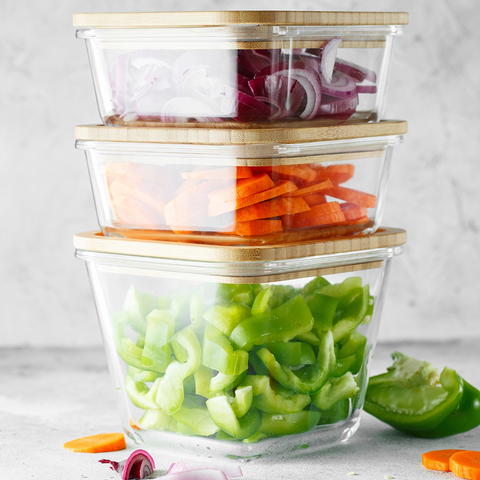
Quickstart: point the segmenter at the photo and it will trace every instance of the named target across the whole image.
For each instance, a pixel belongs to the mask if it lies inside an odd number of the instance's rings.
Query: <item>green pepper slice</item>
[[[253,316],[242,321],[232,332],[230,336],[232,343],[236,348],[248,351],[255,345],[260,345],[271,342],[286,342],[298,335],[310,331],[313,325],[313,317],[307,305],[301,295],[297,296],[271,311],[267,311],[261,314]]]
[[[294,366],[314,364],[316,359],[314,351],[311,345],[305,342],[290,342],[276,342],[263,346],[272,352],[278,362],[282,365]]]
[[[225,335],[229,336],[237,325],[242,321],[251,316],[251,309],[247,305],[240,303],[230,303],[225,305],[214,305],[204,312],[203,317],[218,329]]]
[[[399,430],[419,431],[431,429],[438,425],[458,407],[464,390],[462,378],[452,369],[445,367],[440,376],[435,368],[427,362],[421,361],[398,352],[393,352],[392,357],[395,361],[392,367],[389,367],[387,373],[372,377],[369,382],[366,394],[364,409],[382,421]]]
[[[213,421],[203,399],[195,396],[186,395],[179,410],[176,411],[172,416],[180,423],[184,425],[194,432],[194,434],[201,436],[209,436],[214,434],[220,430]]]
[[[321,410],[329,410],[338,402],[352,397],[360,390],[351,372],[349,372],[338,378],[330,378],[320,390],[312,396],[312,404]]]
[[[259,431],[269,436],[278,436],[289,435],[307,432],[315,427],[318,423],[321,417],[321,412],[314,410],[303,410],[299,412],[290,414],[282,415],[262,413],[262,423]]]

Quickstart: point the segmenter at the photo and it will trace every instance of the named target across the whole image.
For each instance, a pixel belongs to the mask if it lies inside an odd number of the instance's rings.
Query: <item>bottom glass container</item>
[[[391,259],[402,251],[406,232],[396,229],[380,229],[376,234],[288,246],[250,247],[224,247],[108,238],[97,232],[75,235],[76,256],[86,261],[98,311],[102,333],[124,431],[137,443],[192,455],[249,459],[265,456],[309,453],[347,440],[358,429],[368,377],[368,368],[375,344]]]

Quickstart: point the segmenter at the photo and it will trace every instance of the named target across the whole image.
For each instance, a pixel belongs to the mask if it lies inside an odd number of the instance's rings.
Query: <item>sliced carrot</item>
[[[446,449],[444,450],[438,450],[427,452],[422,455],[422,464],[428,469],[448,472],[450,471],[449,464],[450,457],[454,454],[458,452],[464,451],[465,450],[453,449]]]
[[[352,203],[347,202],[340,204],[340,207],[345,216],[345,220],[348,222],[357,220],[363,217],[368,216],[368,212],[366,208]]]
[[[317,194],[310,194],[303,197],[306,202],[310,207],[325,203],[327,202],[325,195],[324,195],[320,193],[315,193]]]
[[[276,185],[272,188],[247,197],[227,202],[216,202],[210,203],[208,209],[210,218],[211,217],[242,208],[274,198],[286,193],[297,190],[298,187],[292,182],[284,180],[279,180]]]
[[[345,217],[340,208],[339,202],[327,202],[329,203],[322,204],[312,207],[309,211],[292,215],[286,215],[282,216],[282,223],[285,228],[299,228],[320,225],[326,225],[334,223],[340,223],[345,221]]]
[[[163,183],[167,183],[169,175],[165,166],[127,162],[110,162],[102,166],[102,172],[108,176],[117,176],[122,175],[129,177],[152,181],[152,180]]]
[[[132,428],[136,430],[140,430],[140,427],[137,425],[135,423],[131,417],[130,416],[129,423]]]
[[[310,210],[310,208],[302,197],[291,198],[287,197],[288,198],[278,198],[265,202],[256,204],[240,209],[236,211],[236,222],[242,222],[259,219],[276,217],[287,214],[294,214],[304,212]]]
[[[164,207],[166,222],[169,225],[183,226],[184,225],[200,225],[198,216],[204,211],[206,216],[208,201],[207,196],[210,191],[218,185],[217,181],[213,180],[208,180],[192,188],[181,193],[168,203]]]
[[[285,196],[287,195],[292,197],[303,196],[320,192],[333,187],[332,182],[328,179],[324,181],[313,185],[308,187],[299,189],[291,193],[283,195]]]
[[[112,209],[116,218],[120,223],[134,227],[138,227],[150,229],[158,228],[164,221],[163,215],[136,198],[121,195],[115,197],[111,204]]]
[[[370,218],[367,216],[365,216],[355,220],[346,221],[346,225],[354,225],[367,223],[371,222]]]
[[[176,196],[181,194],[193,188],[203,182],[203,180],[201,179],[187,179],[181,184],[175,192]]]
[[[336,198],[368,208],[374,208],[376,205],[376,196],[371,194],[366,193],[356,190],[344,187],[339,186],[335,186],[331,188],[322,192],[323,193],[329,196]]]
[[[449,468],[454,474],[461,478],[472,480],[480,480],[480,451],[470,451],[466,450],[464,451],[460,451],[452,455],[449,460]]]
[[[308,165],[301,164],[303,165],[274,166],[271,167],[273,174],[279,174],[280,178],[300,181],[305,182],[314,182],[317,176],[317,172]]]
[[[335,184],[343,183],[347,181],[353,177],[355,169],[355,166],[351,164],[344,164],[324,166],[316,164],[318,165],[312,165],[312,168],[317,171],[317,175],[316,180],[319,181],[324,180],[328,178]]]
[[[199,171],[191,172],[187,172],[181,173],[182,178],[187,179],[241,179],[254,177],[251,168],[247,167],[237,167],[233,166],[231,167],[226,167],[222,168]]]
[[[271,179],[267,174],[260,174],[262,175],[257,175],[250,178],[238,180],[235,185],[228,186],[214,191],[208,194],[208,197],[211,202],[227,202],[242,198],[248,197],[257,193],[273,188],[275,185]]]
[[[126,442],[123,433],[107,433],[105,434],[101,434],[85,437],[70,441],[65,443],[63,447],[68,450],[76,452],[95,453],[117,451],[126,449]]]
[[[252,221],[244,222],[240,222],[236,223],[235,228],[235,233],[241,236],[257,236],[266,235],[271,233],[283,231],[282,222],[281,220],[254,220]]]

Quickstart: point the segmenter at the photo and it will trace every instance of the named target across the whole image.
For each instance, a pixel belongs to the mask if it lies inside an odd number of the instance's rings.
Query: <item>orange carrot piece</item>
[[[368,212],[366,208],[352,203],[347,202],[340,204],[340,207],[345,216],[345,220],[348,222],[357,220],[363,217],[368,216]]]
[[[270,218],[288,214],[294,214],[304,212],[310,210],[310,208],[302,197],[291,198],[287,197],[288,198],[276,198],[266,202],[254,204],[236,211],[236,222],[243,222],[266,218]]]
[[[261,174],[250,178],[238,180],[235,185],[228,186],[214,191],[208,194],[208,197],[211,202],[227,202],[242,198],[248,197],[257,193],[273,188],[275,185],[271,179],[267,174]]]
[[[169,173],[167,167],[163,166],[148,164],[125,162],[110,162],[101,166],[102,172],[108,176],[120,176],[122,175],[128,177],[159,182],[164,184],[168,182]]]
[[[327,203],[326,196],[320,193],[315,193],[317,194],[310,194],[303,197],[307,204],[311,207],[315,206],[320,204]]]
[[[95,453],[117,451],[126,449],[126,442],[123,433],[107,433],[105,434],[101,434],[85,437],[70,441],[65,443],[63,447],[68,450],[75,452]]]
[[[322,192],[326,195],[336,198],[368,208],[374,208],[376,205],[376,196],[371,194],[366,193],[356,190],[344,187],[339,186],[335,186],[331,188]]]
[[[140,427],[139,426],[135,424],[134,420],[130,417],[129,422],[129,423],[132,428],[136,430],[140,430]]]
[[[217,181],[213,180],[208,180],[192,188],[181,193],[163,207],[167,224],[179,226],[186,225],[199,225],[198,220],[198,216],[202,211],[207,209],[207,194],[217,185]]]
[[[311,167],[317,171],[317,175],[316,180],[319,181],[327,179],[330,179],[332,183],[337,184],[343,183],[347,181],[353,177],[355,169],[355,166],[351,164],[344,164],[324,166],[316,164]]]
[[[283,195],[292,197],[303,196],[320,192],[333,187],[332,182],[328,179],[324,181],[305,188],[298,189],[292,193],[287,194]]]
[[[281,220],[254,220],[246,222],[240,222],[236,223],[235,228],[235,234],[242,236],[257,236],[266,235],[271,233],[283,231],[282,222]]]
[[[314,182],[317,176],[317,172],[308,165],[302,164],[300,165],[276,166],[272,166],[272,174],[278,174],[281,178],[306,182]]]
[[[452,455],[449,460],[449,468],[454,474],[461,478],[472,480],[480,480],[480,451],[470,451],[466,450],[464,451],[460,451]]]
[[[322,204],[312,207],[309,211],[292,215],[286,215],[282,216],[282,223],[285,228],[299,228],[311,226],[322,225],[345,222],[345,217],[340,208],[338,202],[327,202],[329,203]]]
[[[227,202],[214,202],[209,204],[209,216],[211,217],[242,208],[255,204],[280,196],[285,193],[295,191],[298,187],[292,182],[284,180],[279,180],[276,185],[272,188],[247,197]]]
[[[354,225],[368,223],[371,221],[369,217],[367,216],[365,216],[355,220],[346,221],[346,225]]]
[[[449,472],[450,471],[449,464],[450,457],[456,453],[465,450],[453,449],[447,449],[443,450],[436,450],[428,452],[422,454],[422,464],[428,469],[440,471]]]
[[[185,172],[181,173],[182,178],[187,179],[242,179],[254,177],[251,168],[247,167],[237,167],[233,166],[231,167],[226,167],[222,168],[191,172]]]
[[[138,227],[150,229],[157,229],[164,221],[163,215],[136,198],[125,196],[116,196],[111,203],[112,209],[116,218],[121,223],[133,227]]]

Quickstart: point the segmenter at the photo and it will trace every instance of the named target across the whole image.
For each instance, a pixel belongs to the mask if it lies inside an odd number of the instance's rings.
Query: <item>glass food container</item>
[[[406,235],[403,229],[381,228],[375,234],[287,246],[239,247],[199,245],[104,237],[99,231],[75,235],[76,257],[85,261],[92,286],[123,428],[132,440],[149,447],[195,455],[248,459],[271,455],[294,455],[313,452],[349,439],[358,430],[368,377],[368,370],[376,340],[391,260],[403,251]]]
[[[101,118],[106,125],[154,126],[194,124],[230,128],[240,128],[254,124],[266,125],[310,122],[332,125],[351,117],[364,120],[379,120],[383,118],[389,71],[392,57],[394,36],[404,34],[409,14],[402,12],[335,12],[227,11],[221,12],[90,13],[75,14],[73,18],[77,38],[85,39]]]
[[[253,245],[287,243],[354,234],[373,233],[381,221],[393,148],[402,141],[407,128],[406,121],[383,121],[375,123],[347,123],[333,127],[244,129],[148,128],[85,126],[76,128],[77,148],[85,150],[99,224],[104,235],[144,239],[235,245]]]

